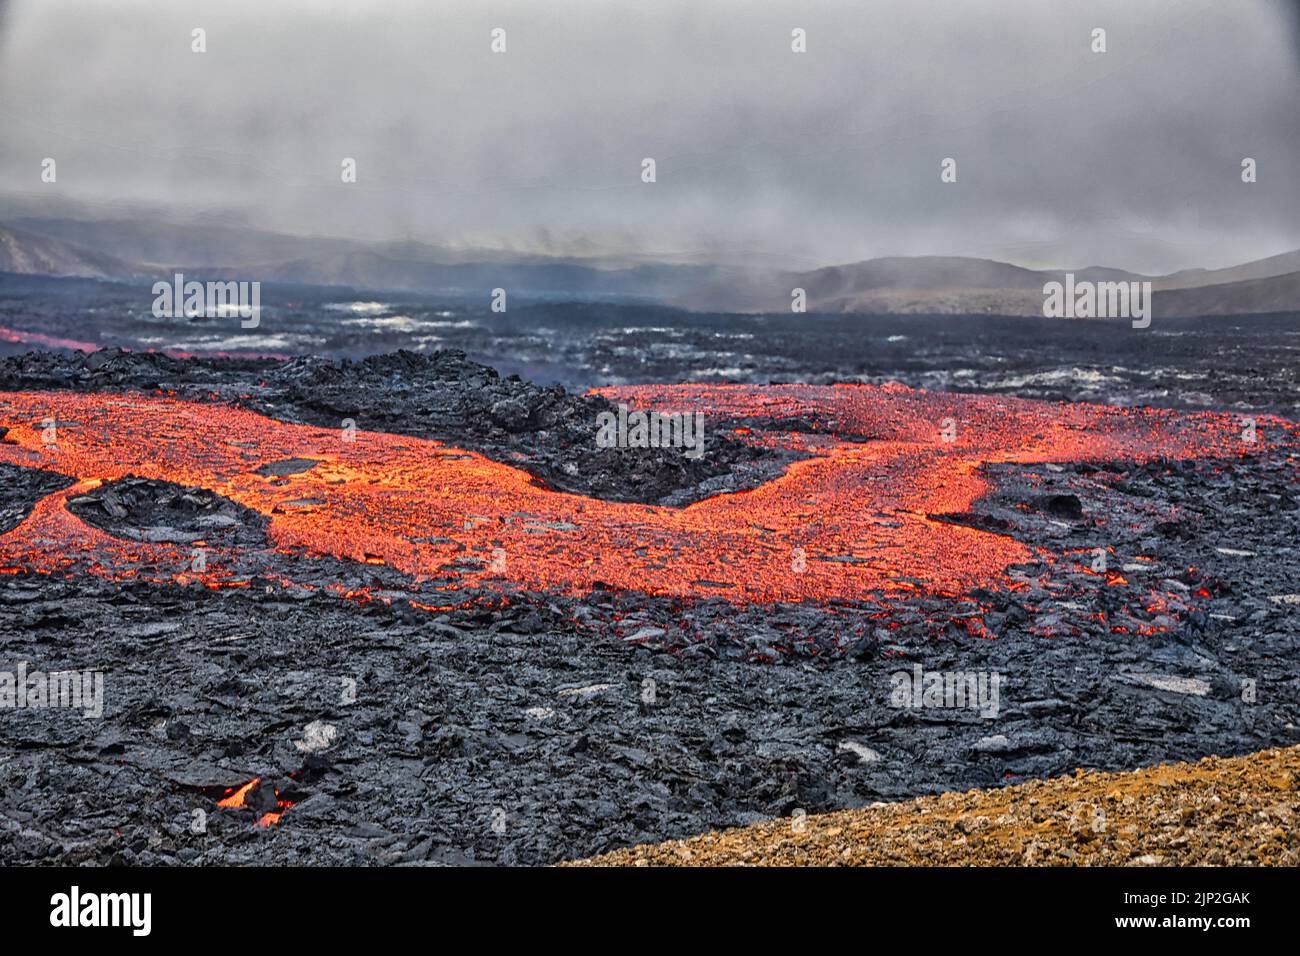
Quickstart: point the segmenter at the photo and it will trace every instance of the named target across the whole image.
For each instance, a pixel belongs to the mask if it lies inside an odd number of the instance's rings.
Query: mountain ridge
[[[1042,316],[1043,285],[1072,273],[1079,282],[1151,282],[1157,315],[1181,316],[1300,311],[1300,249],[1222,269],[1191,269],[1153,277],[1107,266],[1067,269],[1033,269],[994,259],[960,256],[889,256],[798,271],[654,261],[564,257],[481,249],[456,250],[413,240],[376,242],[264,232],[222,223],[204,227],[130,219],[88,221],[26,217],[0,226],[0,272],[118,278],[169,276],[173,271],[379,291],[464,294],[501,287],[525,295],[558,298],[634,298],[697,311],[769,313],[789,310],[794,289],[804,289],[807,312],[850,314],[988,314]]]

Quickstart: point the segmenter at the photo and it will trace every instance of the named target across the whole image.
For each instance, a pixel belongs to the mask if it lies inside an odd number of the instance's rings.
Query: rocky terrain
[[[1295,825],[1300,809],[1300,748],[1291,747],[1229,759],[1208,757],[1194,763],[1169,764],[1118,774],[1086,772],[994,790],[953,793],[890,804],[878,803],[859,810],[769,822],[742,829],[656,845],[633,847],[583,862],[600,866],[1038,866],[1295,866],[1300,864],[1300,842]]]
[[[100,669],[105,675],[104,716],[98,720],[56,709],[0,711],[0,862],[129,863],[548,863],[770,819],[1060,776],[1080,767],[1111,771],[1296,744],[1300,690],[1295,436],[1277,423],[1243,453],[1205,459],[983,465],[991,491],[966,511],[929,517],[1015,539],[1036,554],[1000,583],[958,594],[918,590],[850,601],[745,604],[706,594],[675,596],[607,586],[582,595],[465,585],[453,600],[385,566],[257,549],[260,521],[209,489],[131,476],[80,490],[61,508],[122,546],[122,556],[69,553],[65,572],[24,567],[14,535],[37,502],[69,483],[46,469],[5,466],[0,513],[0,669]],[[219,407],[240,402],[284,419],[329,422],[346,413],[405,434],[434,435],[514,461],[516,451],[557,469],[567,455],[538,438],[539,422],[515,432],[490,418],[493,404],[524,394],[524,407],[560,410],[591,401],[498,378],[455,355],[391,357],[367,363],[182,361],[108,353],[70,360],[38,355],[6,362],[2,389],[178,390]],[[896,675],[929,672],[999,675],[997,707],[910,707],[896,700]],[[198,537],[232,536],[230,577],[189,581],[137,564],[141,548],[178,548],[185,556]],[[679,470],[643,498],[689,494],[712,478]],[[288,457],[261,477],[274,485],[305,466]],[[780,422],[782,429],[819,428],[812,420]]]

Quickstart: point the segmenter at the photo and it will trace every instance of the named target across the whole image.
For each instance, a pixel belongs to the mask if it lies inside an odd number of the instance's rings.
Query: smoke
[[[633,8],[594,0],[465,2],[254,0],[120,0],[100,6],[65,0],[17,0],[10,11],[6,55],[0,62],[0,191],[35,201],[56,197],[119,210],[142,204],[291,231],[369,238],[412,237],[444,244],[565,253],[822,264],[888,254],[985,254],[1037,266],[1108,263],[1148,271],[1223,265],[1300,246],[1300,191],[1292,174],[1300,140],[1296,115],[1297,3],[1277,0],[1043,3],[1039,0],[908,0],[741,3],[737,0],[665,0]],[[46,188],[32,173],[45,155],[59,159],[58,187]],[[1240,183],[1240,162],[1249,155],[1259,163],[1259,182]],[[957,183],[940,182],[940,162],[957,159]],[[344,158],[357,160],[357,183],[339,182]],[[507,52],[490,51],[490,30],[507,30]],[[207,53],[191,53],[191,30],[206,29]],[[791,52],[793,27],[807,30],[807,53]],[[1092,52],[1092,29],[1107,30],[1107,53]],[[657,182],[640,181],[646,157],[656,159]]]

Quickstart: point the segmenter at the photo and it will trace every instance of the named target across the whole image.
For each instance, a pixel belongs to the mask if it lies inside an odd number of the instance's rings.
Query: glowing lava
[[[217,802],[218,807],[227,809],[240,808],[244,806],[247,793],[259,782],[260,778],[253,778],[252,780],[240,787],[229,792],[227,795]]]
[[[189,547],[122,540],[90,527],[67,510],[64,502],[99,483],[131,475],[205,487],[266,515],[276,551],[386,565],[420,582],[435,579],[488,588],[554,589],[578,595],[600,585],[674,595],[718,595],[734,601],[852,600],[897,589],[958,593],[999,580],[1008,566],[1031,558],[1031,550],[1012,538],[928,518],[930,514],[967,511],[987,490],[977,468],[983,463],[1239,456],[1262,446],[1265,434],[1294,437],[1293,423],[1260,418],[1260,445],[1243,444],[1234,417],[923,392],[896,386],[645,386],[603,390],[607,397],[642,407],[704,411],[707,422],[734,419],[741,440],[784,445],[809,454],[779,477],[749,492],[718,496],[681,508],[610,502],[543,489],[528,473],[437,442],[384,433],[339,431],[281,423],[242,409],[145,394],[49,392],[0,393],[0,423],[10,428],[0,461],[63,473],[79,483],[42,499],[25,521],[0,538],[0,566],[242,586],[248,582],[223,568],[227,555],[212,550],[205,571],[191,571]],[[285,477],[263,477],[257,468],[287,458],[317,459],[317,466]],[[786,431],[776,424],[794,416],[817,424],[812,430]]]
[[[217,801],[217,806],[226,809],[237,809],[245,806],[247,794],[258,784],[261,778],[257,777],[240,787],[229,791],[221,800]],[[280,791],[275,788],[274,793],[276,799],[277,810],[263,813],[258,819],[256,825],[260,827],[266,827],[278,823],[283,813],[293,806],[293,802],[280,798]]]

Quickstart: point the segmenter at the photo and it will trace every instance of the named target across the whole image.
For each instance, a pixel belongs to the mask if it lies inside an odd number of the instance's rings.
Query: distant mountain
[[[1154,316],[1242,315],[1272,312],[1300,312],[1300,270],[1286,274],[1244,281],[1154,292]]]
[[[218,223],[201,227],[127,219],[87,221],[28,217],[13,220],[21,229],[63,242],[75,242],[90,249],[113,250],[114,255],[137,264],[131,272],[164,276],[175,270],[259,281],[344,286],[360,289],[457,293],[482,292],[498,287],[541,296],[603,296],[667,300],[708,279],[712,267],[561,258],[496,250],[455,250],[413,241],[373,242],[267,233]]]
[[[711,283],[691,290],[676,303],[687,307],[712,310],[771,311],[788,309],[793,288],[805,289],[808,312],[882,314],[1041,314],[1045,282],[1063,279],[1064,271],[1033,270],[994,260],[966,257],[889,257],[801,272],[719,276]],[[1092,267],[1075,271],[1076,279],[1095,281],[1126,281],[1146,278],[1120,270]]]
[[[1181,271],[1156,279],[1154,289],[1183,289],[1226,284],[1279,276],[1300,272],[1300,249],[1290,252],[1228,268],[1214,270],[1196,269]]]
[[[792,289],[805,289],[808,312],[878,314],[989,314],[1042,316],[1044,283],[1063,280],[1066,270],[1036,270],[984,258],[926,256],[881,258],[805,271],[729,266],[554,257],[497,250],[456,250],[413,241],[373,242],[260,232],[219,221],[197,225],[136,219],[90,220],[26,217],[0,228],[0,271],[104,277],[165,276],[174,271],[209,277],[347,287],[369,290],[484,295],[497,286],[525,296],[560,298],[636,298],[702,311],[739,312],[784,312],[790,309]],[[1152,281],[1157,316],[1235,315],[1269,311],[1300,311],[1300,254],[1300,250],[1224,269],[1191,270],[1155,277],[1095,266],[1072,270],[1078,282]]]
[[[58,275],[101,278],[130,276],[136,274],[135,267],[115,257],[58,239],[0,226],[0,271],[32,275]]]
[[[674,304],[699,310],[768,312],[788,310],[794,288],[805,289],[807,312],[875,314],[986,314],[1042,316],[1045,283],[1064,280],[1067,271],[1073,271],[1076,281],[1109,282],[1151,281],[1157,315],[1176,316],[1247,314],[1268,311],[1300,311],[1296,282],[1300,274],[1299,251],[1223,270],[1196,270],[1163,277],[1146,276],[1113,268],[1090,267],[1073,270],[1033,270],[994,260],[962,257],[906,257],[882,258],[810,271],[718,276],[678,298]]]
[[[200,266],[253,266],[276,261],[336,254],[352,248],[364,248],[364,244],[326,238],[310,238],[251,230],[218,221],[186,224],[133,219],[80,219],[21,217],[8,220],[10,225],[21,230],[104,252],[149,269],[162,271],[181,264]]]

